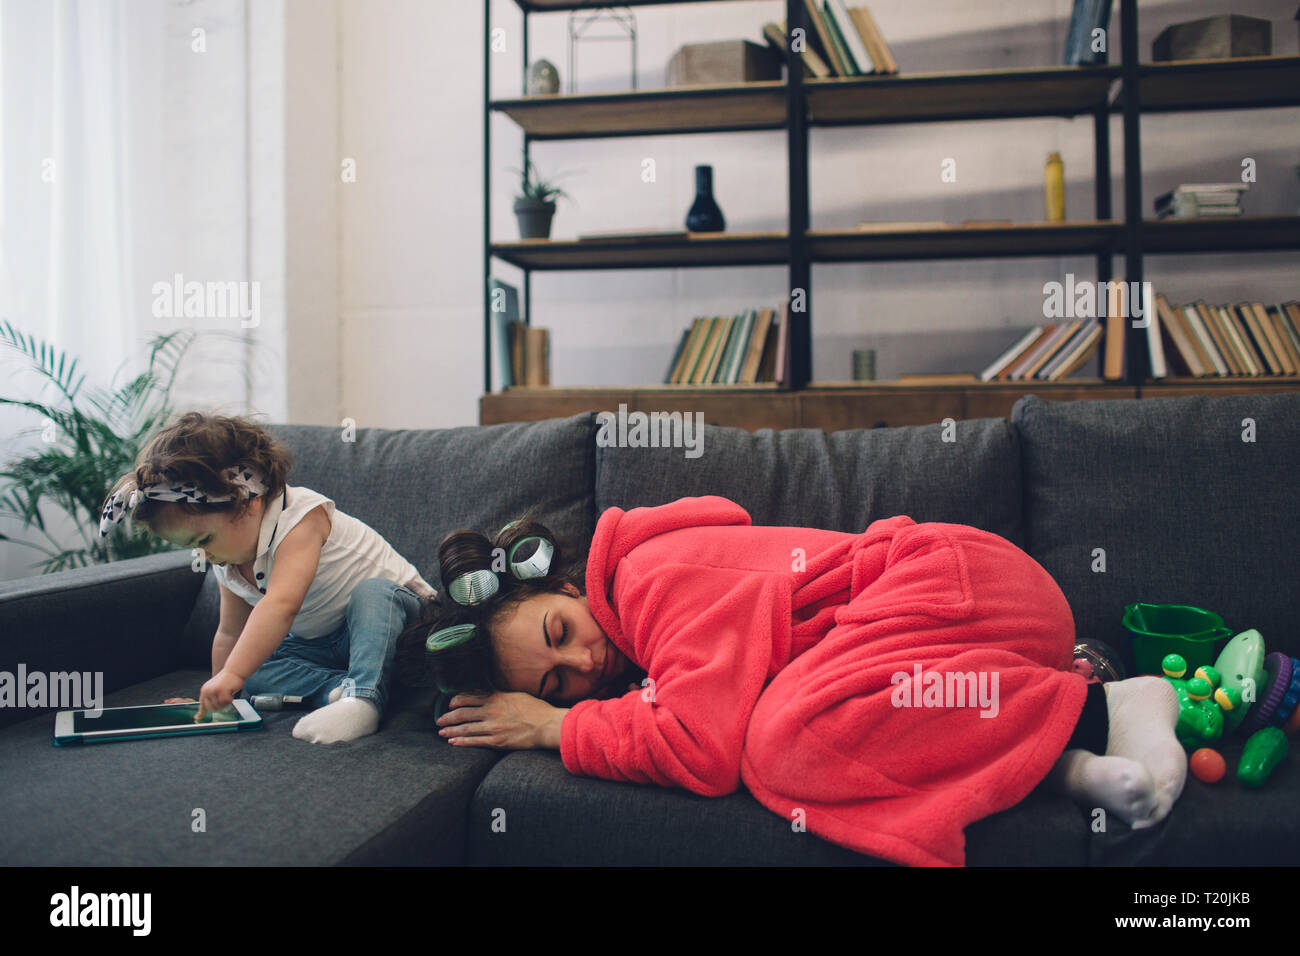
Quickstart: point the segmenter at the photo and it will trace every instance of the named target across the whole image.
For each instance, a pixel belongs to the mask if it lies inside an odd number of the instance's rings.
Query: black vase
[[[712,194],[712,167],[708,165],[695,166],[696,184],[696,195],[686,218],[686,229],[693,232],[708,232],[723,231],[725,227],[724,217]]]

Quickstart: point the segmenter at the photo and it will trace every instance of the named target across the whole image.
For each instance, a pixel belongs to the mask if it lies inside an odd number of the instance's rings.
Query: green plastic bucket
[[[1168,654],[1177,653],[1187,661],[1189,677],[1199,666],[1213,664],[1222,645],[1233,633],[1215,612],[1187,605],[1159,605],[1137,603],[1126,605],[1122,623],[1130,633],[1130,648],[1136,674],[1162,674],[1161,660]]]

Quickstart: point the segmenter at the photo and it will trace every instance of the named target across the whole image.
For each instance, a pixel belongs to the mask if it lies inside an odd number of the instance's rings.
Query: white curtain
[[[245,280],[249,273],[247,4],[237,0],[0,0],[0,317],[78,358],[88,378],[108,386],[143,370],[149,335],[195,321],[152,314],[154,284],[180,274],[199,280]],[[243,410],[245,349],[219,339],[201,344],[186,361],[187,376],[173,394],[173,405]],[[0,468],[37,440],[15,432],[41,424],[34,415],[0,407]],[[0,395],[34,399],[38,378],[14,373],[25,364],[7,348],[0,355]],[[35,550],[0,542],[0,580],[29,574]],[[0,532],[18,534],[17,521],[3,520]]]

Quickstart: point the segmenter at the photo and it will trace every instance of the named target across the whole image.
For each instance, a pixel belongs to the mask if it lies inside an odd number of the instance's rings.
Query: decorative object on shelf
[[[1063,162],[1059,153],[1054,151],[1049,154],[1045,167],[1045,219],[1050,222],[1065,222],[1065,188],[1063,168]]]
[[[1079,65],[1087,66],[1105,64],[1107,59],[1106,31],[1111,12],[1112,0],[1074,0],[1064,53],[1064,64],[1068,66]],[[1097,36],[1098,29],[1102,34]]]
[[[876,349],[858,349],[853,351],[853,381],[874,381],[876,377]]]
[[[549,238],[552,220],[556,207],[555,198],[568,195],[551,183],[536,176],[536,167],[529,158],[523,171],[511,166],[511,171],[522,172],[521,194],[515,198],[514,207],[522,239]]]
[[[577,93],[577,61],[578,45],[581,40],[596,41],[627,41],[630,47],[631,69],[629,89],[636,90],[636,26],[634,16],[627,7],[602,6],[571,11],[568,18],[568,57],[569,93]],[[611,26],[612,30],[603,36],[598,31]],[[593,31],[595,35],[587,35]]]
[[[685,221],[686,228],[693,232],[719,232],[725,230],[725,222],[722,212],[713,197],[712,176],[712,165],[699,165],[695,167],[696,195]]]
[[[1152,44],[1152,60],[1159,61],[1225,58],[1272,55],[1271,21],[1235,14],[1228,14],[1169,26],[1159,34]]]
[[[760,81],[781,80],[782,62],[771,48],[741,39],[682,45],[673,55],[666,68],[666,86],[721,84],[736,84]]]
[[[529,96],[546,95],[554,95],[559,93],[560,82],[557,68],[548,60],[540,59],[533,62],[528,73],[527,91]]]
[[[497,346],[498,367],[502,389],[518,384],[518,380],[514,377],[512,365],[512,347],[514,343],[514,334],[511,327],[518,322],[521,326],[518,290],[513,286],[494,277],[491,280],[491,309],[493,317],[492,333]]]

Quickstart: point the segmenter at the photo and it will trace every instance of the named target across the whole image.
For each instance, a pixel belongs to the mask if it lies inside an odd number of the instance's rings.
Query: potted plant
[[[41,431],[42,441],[35,449],[0,469],[0,516],[20,520],[24,528],[37,527],[46,543],[32,542],[0,533],[0,542],[28,545],[46,554],[39,571],[47,573],[173,550],[174,545],[120,522],[105,539],[97,536],[101,505],[114,479],[134,468],[136,456],[152,432],[172,414],[170,395],[182,359],[200,333],[187,329],[158,334],[150,340],[146,370],[120,385],[102,386],[87,383],[76,358],[16,328],[7,320],[0,320],[0,346],[20,353],[56,395],[55,402],[0,396],[0,405],[26,408],[44,421],[33,429]],[[49,504],[69,517],[76,530],[72,541],[57,541],[46,526],[40,505]],[[248,341],[245,336],[234,336],[236,341]]]
[[[552,183],[540,178],[532,161],[528,158],[524,171],[512,166],[512,170],[522,174],[521,194],[516,197],[514,207],[519,227],[520,237],[524,239],[549,238],[552,220],[556,207],[556,198],[568,195]]]

